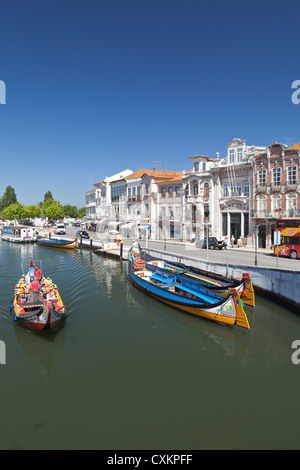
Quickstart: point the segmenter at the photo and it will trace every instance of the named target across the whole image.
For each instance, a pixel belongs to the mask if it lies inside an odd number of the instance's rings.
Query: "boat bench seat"
[[[165,283],[168,282],[168,284],[170,284],[176,282],[176,278],[166,277],[160,276],[159,274],[155,273],[154,272],[151,276],[152,279]]]

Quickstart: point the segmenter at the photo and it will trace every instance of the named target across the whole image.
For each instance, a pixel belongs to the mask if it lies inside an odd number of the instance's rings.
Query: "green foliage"
[[[78,213],[80,218],[84,218],[82,217],[86,216],[86,207],[84,207],[80,209],[79,208]]]
[[[67,217],[76,218],[78,215],[78,210],[76,206],[73,206],[68,204],[68,205],[63,206],[64,211],[64,215]]]
[[[50,220],[56,220],[60,217],[64,217],[64,211],[63,207],[60,203],[59,201],[55,201],[49,198],[44,202],[43,206],[42,210],[43,210],[44,217],[46,217]]]
[[[11,205],[4,209],[2,213],[2,217],[7,220],[11,220],[28,219],[39,217],[41,216],[41,209],[37,206],[32,205],[28,206],[24,206],[21,204],[11,204]]]
[[[9,220],[16,220],[21,218],[22,217],[23,207],[21,204],[11,204],[11,205],[7,207],[2,211],[2,215],[4,219]]]
[[[10,187],[12,186],[7,186],[3,196],[0,199],[0,211],[8,207],[12,204],[17,204],[17,199],[14,188]]]
[[[53,197],[51,191],[49,190],[45,193],[44,198],[44,204],[48,199],[49,201],[49,199],[53,201]]]

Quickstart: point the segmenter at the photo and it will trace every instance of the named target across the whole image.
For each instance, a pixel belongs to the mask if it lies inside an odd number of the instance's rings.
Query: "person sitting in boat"
[[[47,301],[49,301],[53,300],[57,298],[56,295],[55,291],[52,289],[47,295]]]

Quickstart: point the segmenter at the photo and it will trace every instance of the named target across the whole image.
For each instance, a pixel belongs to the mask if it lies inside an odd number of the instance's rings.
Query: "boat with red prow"
[[[67,316],[66,306],[63,303],[58,288],[49,277],[45,277],[42,273],[41,267],[42,261],[31,261],[30,266],[27,273],[22,275],[15,287],[12,302],[11,311],[13,308],[15,314],[14,321],[19,322],[30,329],[36,331],[40,331],[46,328],[53,330],[57,328]]]

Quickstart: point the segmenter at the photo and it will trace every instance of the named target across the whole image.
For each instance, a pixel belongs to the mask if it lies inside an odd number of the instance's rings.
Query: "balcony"
[[[264,182],[264,184],[256,184],[255,187],[256,193],[265,193],[267,190],[267,186]]]
[[[285,185],[285,189],[288,190],[295,190],[293,191],[297,190],[298,186],[298,183],[294,181],[290,182],[286,182]]]
[[[298,217],[298,212],[293,212],[292,214],[292,210],[286,210],[276,209],[274,210],[269,210],[271,211],[265,210],[256,210],[251,211],[251,217],[254,218],[271,219],[275,219],[285,217]]]

